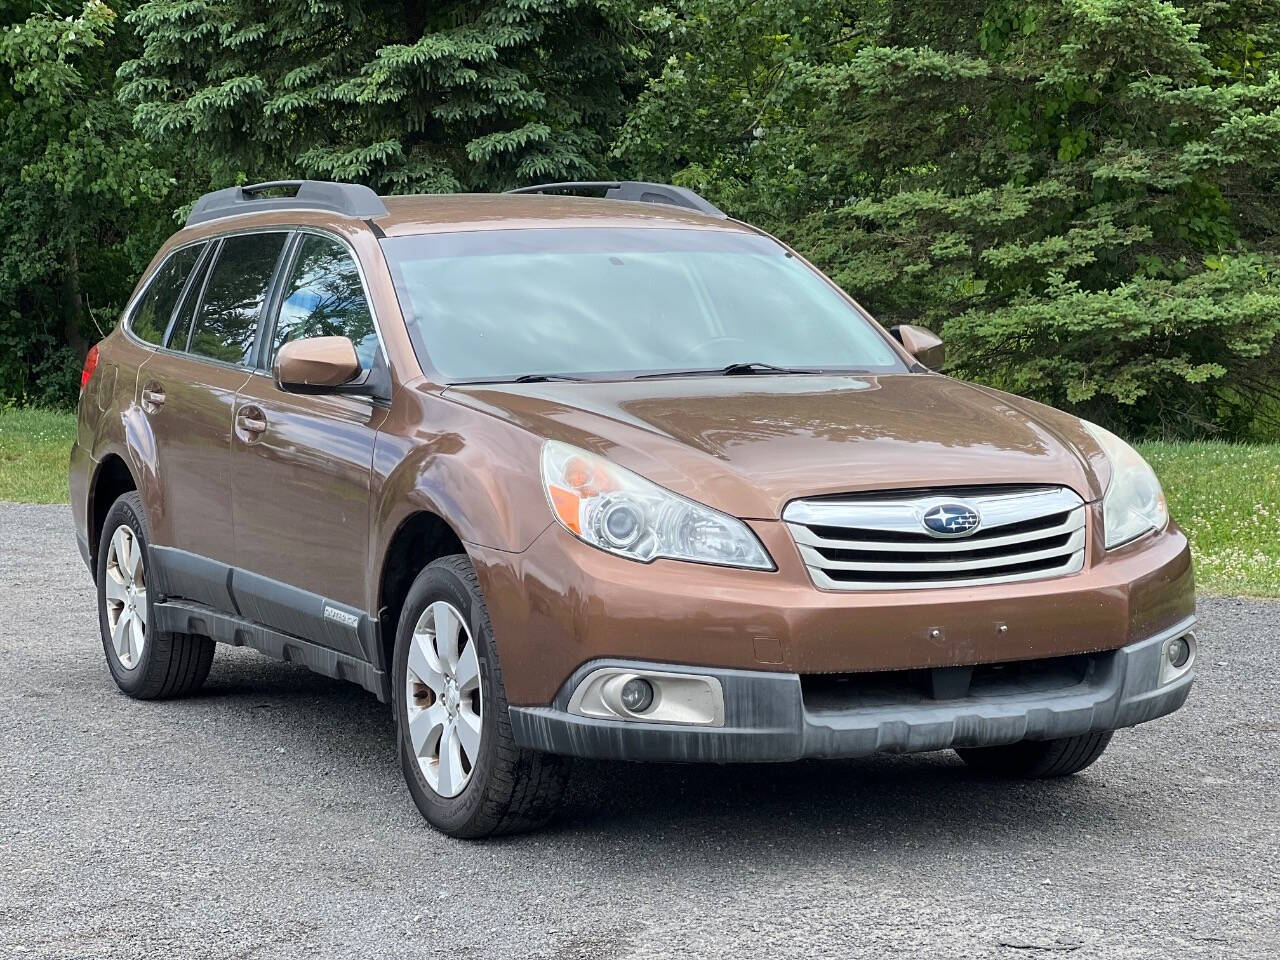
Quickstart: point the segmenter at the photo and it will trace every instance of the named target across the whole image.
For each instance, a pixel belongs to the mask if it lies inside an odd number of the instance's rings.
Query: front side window
[[[158,345],[162,343],[171,318],[181,296],[190,274],[203,248],[203,244],[197,244],[175,251],[156,273],[139,303],[130,322],[130,329],[134,335],[148,343]]]
[[[363,370],[369,369],[373,362],[378,343],[373,317],[367,303],[357,266],[345,246],[336,240],[315,235],[304,235],[289,278],[285,285],[283,298],[271,345],[270,362],[284,343],[294,340],[322,336],[346,336],[353,342]]]
[[[232,236],[224,239],[208,279],[190,342],[190,353],[234,364],[249,363],[266,294],[287,236],[282,232]]]
[[[822,277],[768,237],[735,231],[655,228],[566,228],[558,229],[510,229],[388,238],[382,242],[419,360],[451,382],[548,374],[609,378],[702,371],[746,363],[835,371],[905,372],[906,367],[875,325]]]

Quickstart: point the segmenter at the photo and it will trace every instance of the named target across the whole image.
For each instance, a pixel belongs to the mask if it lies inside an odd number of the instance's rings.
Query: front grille
[[[1086,511],[1080,496],[1064,487],[1022,487],[877,494],[793,501],[783,514],[816,586],[836,590],[877,590],[1004,583],[1060,576],[1078,572],[1084,565]],[[922,519],[936,508],[960,504],[977,511],[981,519],[972,532],[962,536],[941,536],[929,531]]]

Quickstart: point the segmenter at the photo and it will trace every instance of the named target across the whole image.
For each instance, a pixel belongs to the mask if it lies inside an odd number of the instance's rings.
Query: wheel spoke
[[[464,703],[457,713],[455,726],[462,749],[471,766],[474,767],[478,759],[481,734],[481,717],[472,711],[469,704]]]
[[[431,606],[433,615],[435,642],[435,648],[446,674],[452,674],[456,672],[458,664],[461,623],[447,603],[437,602]]]
[[[132,611],[131,622],[131,647],[133,664],[140,662],[140,658],[145,642],[145,633],[144,624],[136,609]]]
[[[466,695],[477,689],[479,682],[479,667],[475,641],[470,638],[459,655],[458,665],[455,674],[455,678],[461,693]]]
[[[440,744],[439,767],[439,792],[445,796],[454,796],[465,783],[466,776],[461,759],[461,749],[455,723],[452,722],[446,726]]]
[[[145,628],[147,620],[147,594],[145,588],[135,591],[134,595],[135,611],[135,615]]]
[[[444,685],[443,676],[431,646],[432,641],[429,635],[415,629],[411,637],[408,661],[409,682],[415,680],[427,686],[438,698],[443,695]]]
[[[125,528],[121,526],[116,529],[112,537],[108,561],[114,561],[120,572],[122,580],[127,581],[127,537]]]
[[[409,719],[409,733],[415,756],[424,759],[428,758],[442,734],[435,731],[442,731],[446,724],[447,714],[442,704],[437,702],[429,708],[419,711]]]
[[[131,530],[125,528],[125,538],[127,551],[126,568],[130,580],[136,583],[140,572],[141,560],[141,549],[136,537]]]
[[[117,528],[113,537],[113,545],[115,549],[116,559],[125,582],[132,582],[135,572],[135,542],[128,527],[122,526]]]
[[[129,640],[129,622],[132,617],[127,605],[120,613],[112,630],[112,642],[119,658],[124,662],[129,658],[128,646]]]
[[[122,580],[118,579],[117,572],[112,566],[108,565],[104,585],[106,597],[110,601],[122,604],[127,604],[128,600],[127,586]]]

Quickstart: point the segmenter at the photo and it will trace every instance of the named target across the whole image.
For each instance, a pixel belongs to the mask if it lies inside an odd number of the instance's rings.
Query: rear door
[[[160,506],[152,520],[154,548],[165,571],[166,592],[228,610],[234,610],[227,588],[227,572],[234,559],[231,492],[231,441],[236,392],[252,377],[256,340],[267,292],[288,236],[285,232],[238,235],[212,241],[171,320],[163,347],[141,368],[139,401],[148,419],[155,445],[156,481],[160,490]]]
[[[309,336],[349,336],[365,369],[386,361],[355,256],[345,243],[324,233],[298,232],[282,269],[276,320],[264,340],[258,372],[239,390],[232,458],[237,600],[246,616],[287,632],[313,639],[341,652],[368,660],[371,631],[366,590],[369,555],[370,476],[375,438],[388,410],[384,403],[362,396],[293,393],[280,389],[270,372],[277,352],[284,343]]]

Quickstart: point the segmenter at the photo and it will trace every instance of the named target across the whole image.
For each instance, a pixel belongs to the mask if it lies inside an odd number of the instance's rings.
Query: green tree
[[[337,3],[314,0],[152,0],[128,15],[144,41],[138,57],[123,65],[124,99],[133,106],[137,128],[154,140],[177,143],[219,185],[250,179],[305,176],[363,182],[387,192],[494,190],[529,181],[589,175],[602,164],[611,135],[625,114],[629,96],[643,81],[634,33],[612,0],[476,0]]]
[[[173,181],[169,169],[133,131],[128,111],[116,102],[114,75],[130,37],[116,33],[117,11],[99,0],[86,3],[8,4],[0,19],[0,226],[6,241],[0,249],[0,399],[61,406],[75,397],[78,368],[90,340],[111,327],[140,269],[173,223],[168,218]]]
[[[1275,429],[1280,400],[1280,267],[1276,242],[1280,213],[1280,5],[1274,0],[1170,3],[1163,0],[1005,0],[924,4],[891,0],[671,0],[648,13],[646,25],[669,45],[671,55],[634,110],[614,150],[621,162],[705,190],[734,212],[757,219],[810,255],[885,322],[918,321],[945,332],[952,369],[1140,433],[1190,434]]]

